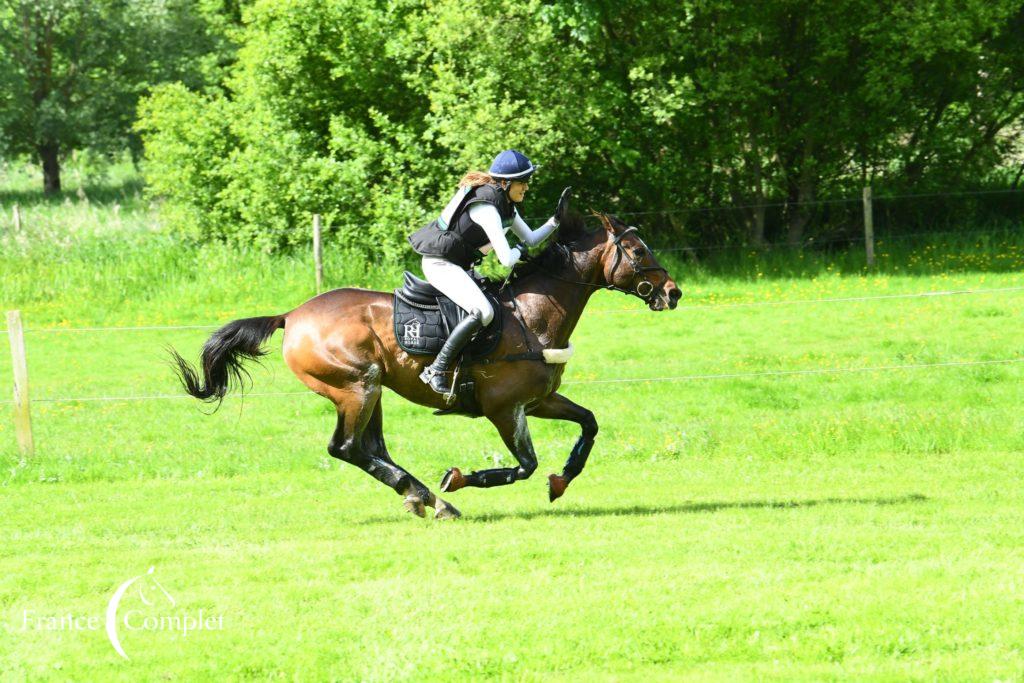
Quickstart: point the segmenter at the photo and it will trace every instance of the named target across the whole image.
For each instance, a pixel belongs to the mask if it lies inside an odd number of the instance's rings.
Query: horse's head
[[[627,225],[614,216],[606,214],[597,214],[606,231],[605,247],[602,253],[601,264],[605,280],[610,287],[641,298],[653,311],[675,309],[681,296],[680,290],[665,268],[660,265],[653,252],[640,237],[636,227]]]

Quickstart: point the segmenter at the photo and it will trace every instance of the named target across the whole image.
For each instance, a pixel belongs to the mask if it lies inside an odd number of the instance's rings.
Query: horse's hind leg
[[[379,409],[380,387],[354,387],[346,390],[333,389],[327,393],[336,405],[338,417],[336,428],[327,449],[330,455],[362,469],[406,498],[406,509],[420,516],[425,516],[424,504],[428,500],[433,500],[433,495],[425,486],[406,471],[391,461],[382,448],[383,438],[379,431],[380,421],[378,416],[375,430],[369,428],[375,411]]]
[[[462,515],[455,507],[438,497],[417,480],[409,475],[413,491],[407,495],[405,504],[408,511],[424,516],[423,506],[435,507],[435,519],[455,519]],[[364,450],[368,453],[372,454],[401,471],[405,471],[391,459],[386,447],[383,434],[382,415],[382,406],[378,398],[363,434]]]

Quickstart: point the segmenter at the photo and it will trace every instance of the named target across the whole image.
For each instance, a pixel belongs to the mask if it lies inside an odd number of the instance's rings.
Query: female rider
[[[528,246],[538,245],[557,228],[559,211],[539,228],[533,231],[524,221],[517,210],[528,188],[528,181],[536,168],[525,155],[515,150],[506,150],[498,154],[487,173],[471,172],[464,176],[457,191],[439,217],[410,236],[409,240],[414,250],[422,256],[422,269],[428,282],[469,313],[453,330],[432,364],[423,370],[419,378],[437,393],[451,394],[451,365],[474,334],[492,321],[495,311],[467,271],[493,249],[500,263],[507,268],[513,267],[521,258],[521,250],[509,246],[505,233],[510,229]],[[560,208],[568,198],[569,187],[559,201]]]

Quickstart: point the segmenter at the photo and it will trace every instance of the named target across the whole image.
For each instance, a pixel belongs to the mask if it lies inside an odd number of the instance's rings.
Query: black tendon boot
[[[481,318],[477,312],[473,311],[456,326],[448,338],[432,364],[424,369],[420,375],[420,379],[439,394],[452,394],[451,378],[451,367],[461,352],[476,332],[482,328]]]

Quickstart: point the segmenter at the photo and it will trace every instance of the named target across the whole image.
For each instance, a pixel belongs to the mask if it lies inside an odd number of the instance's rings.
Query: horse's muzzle
[[[681,291],[679,288],[673,285],[668,291],[669,308],[674,309],[676,308],[681,297],[682,296]]]
[[[648,305],[651,310],[656,311],[660,311],[668,309],[675,309],[681,296],[681,291],[673,284],[667,288],[664,288],[648,300]]]

